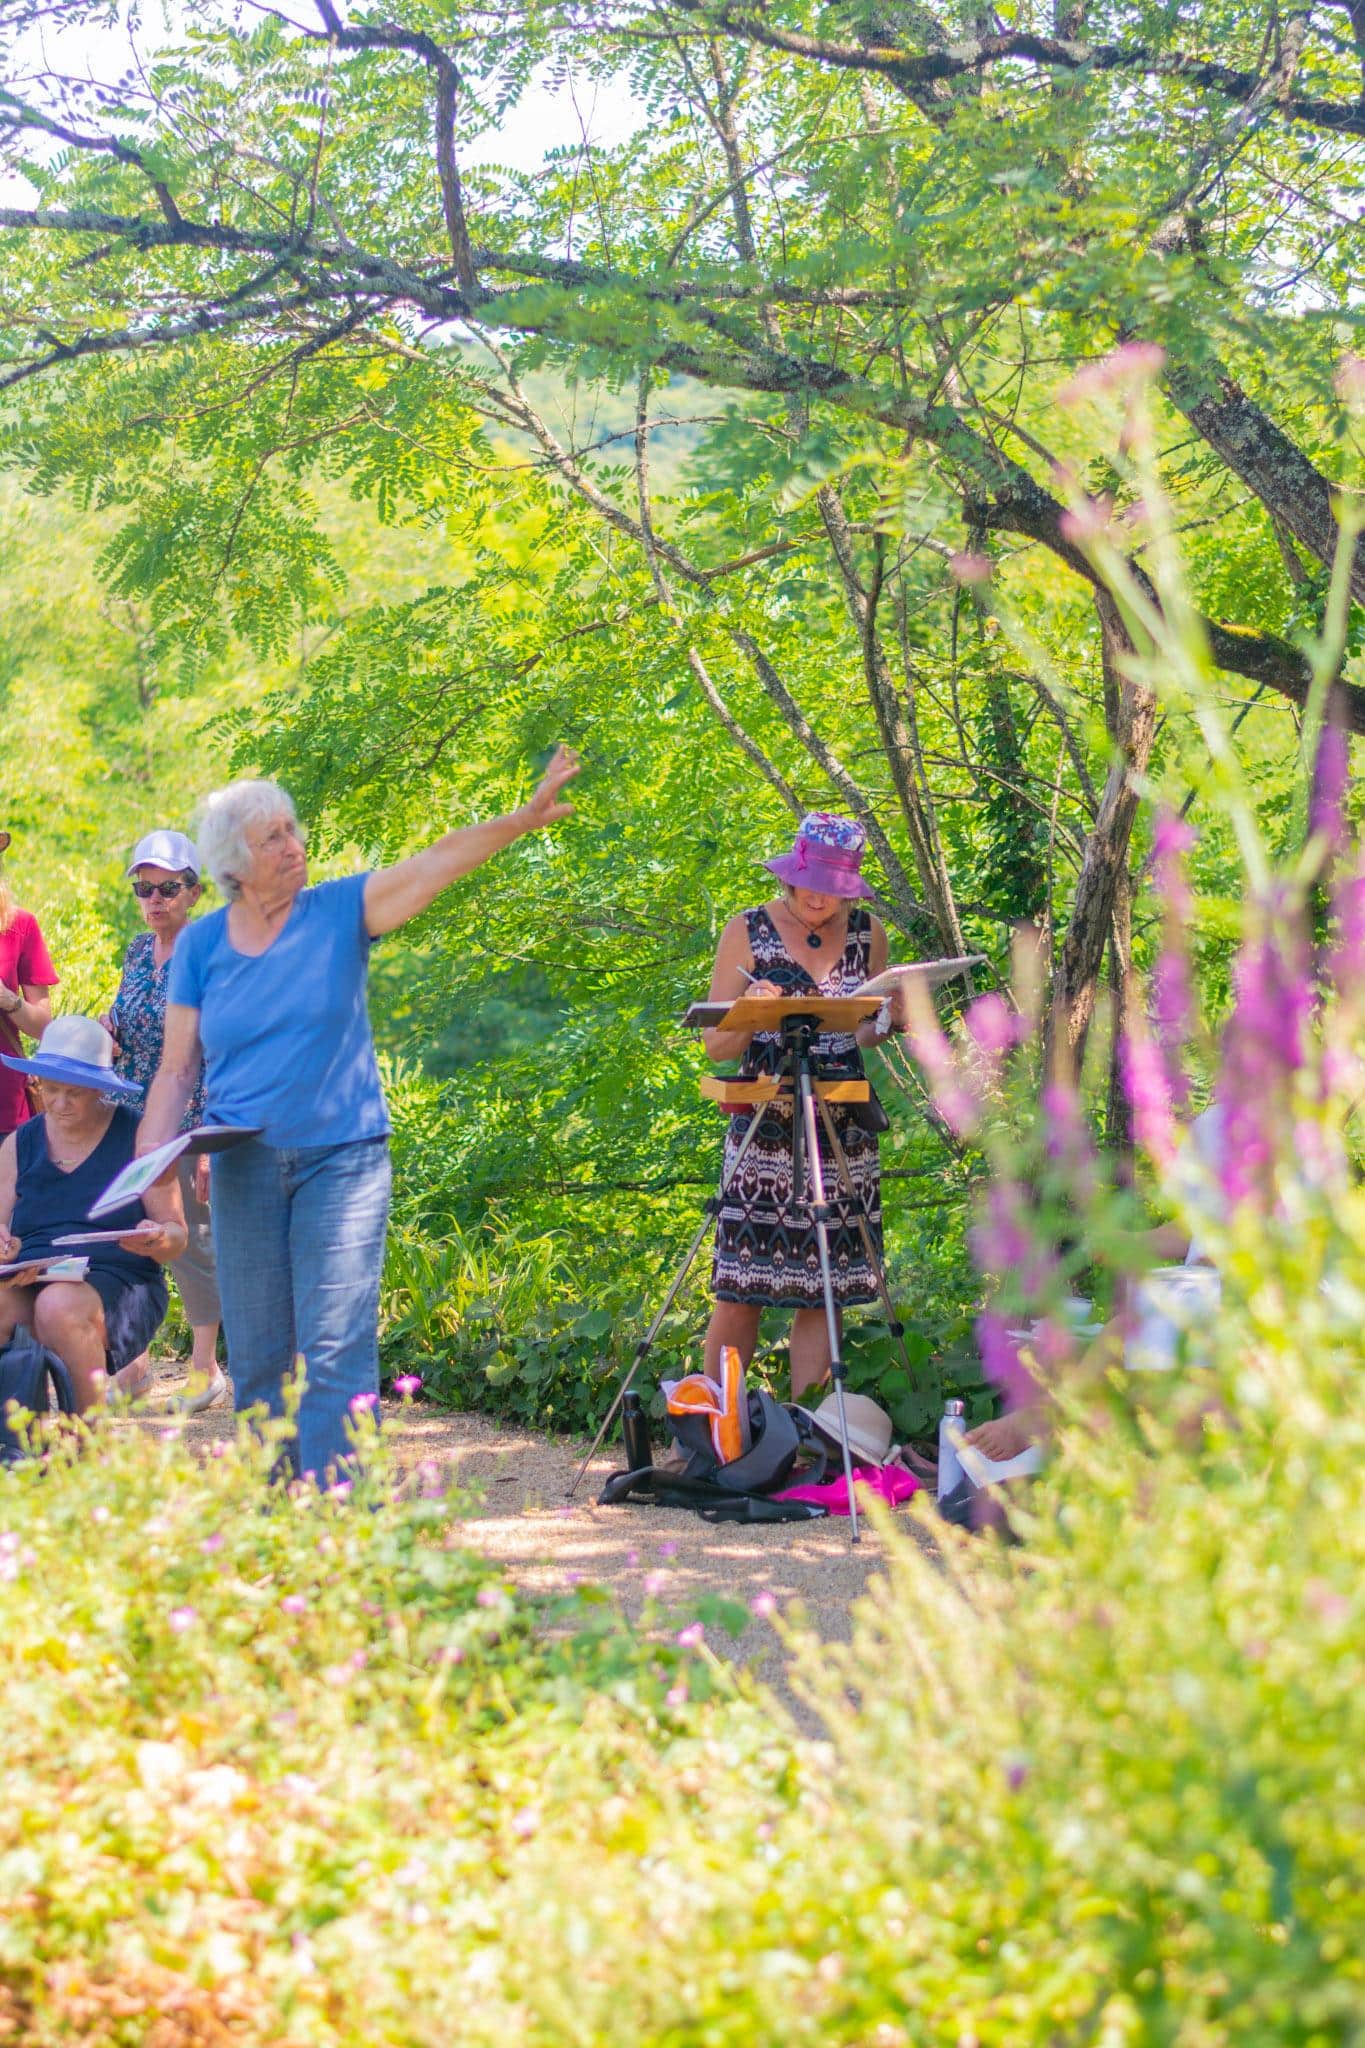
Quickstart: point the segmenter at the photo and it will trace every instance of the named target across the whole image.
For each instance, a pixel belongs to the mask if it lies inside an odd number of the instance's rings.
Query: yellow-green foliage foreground
[[[56,1455],[0,1479],[0,1618],[7,1657],[0,1847],[0,2030],[23,2044],[354,2043],[872,2043],[1350,2043],[1365,2039],[1365,1717],[1360,1650],[1365,1443],[1356,1396],[1361,1299],[1343,1286],[1285,1324],[1283,1299],[1268,1283],[1229,1318],[1222,1388],[1238,1427],[1190,1420],[1198,1375],[1084,1394],[1018,1546],[950,1540],[946,1564],[895,1540],[888,1588],[866,1604],[849,1654],[798,1645],[796,1683],[824,1717],[824,1740],[796,1732],[773,1705],[727,1693],[705,1648],[635,1642],[590,1595],[545,1611],[514,1597],[465,1553],[444,1500],[263,1500],[259,1463],[245,1450],[197,1463],[178,1442],[107,1430],[81,1455]]]

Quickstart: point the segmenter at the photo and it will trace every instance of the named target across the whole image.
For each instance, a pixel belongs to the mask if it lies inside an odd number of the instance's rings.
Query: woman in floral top
[[[139,840],[127,872],[148,930],[133,939],[125,956],[118,995],[103,1022],[116,1041],[118,1074],[146,1089],[157,1072],[161,1057],[171,955],[201,894],[196,847],[183,833],[159,829]],[[215,1357],[220,1311],[208,1202],[207,1160],[181,1159],[179,1175],[189,1240],[186,1251],[171,1267],[194,1336],[189,1386],[182,1405],[191,1414],[206,1408],[227,1391],[228,1383]],[[187,1109],[182,1128],[192,1128],[204,1120],[204,1082],[202,1076]],[[150,1381],[148,1368],[129,1391],[138,1391]]]

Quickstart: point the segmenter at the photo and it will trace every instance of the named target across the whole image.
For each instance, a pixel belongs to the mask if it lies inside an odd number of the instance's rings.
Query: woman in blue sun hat
[[[705,1370],[718,1380],[722,1347],[734,1347],[747,1366],[755,1348],[764,1307],[794,1309],[790,1348],[793,1399],[821,1383],[830,1371],[830,1355],[816,1238],[804,1190],[792,1188],[792,1106],[779,1100],[769,1107],[734,1179],[735,1160],[752,1111],[734,1113],[726,1135],[712,1280],[715,1303],[707,1334]],[[792,849],[763,863],[783,885],[772,898],[731,918],[719,941],[710,992],[712,1001],[801,993],[832,997],[852,994],[888,963],[885,927],[865,906],[873,893],[860,874],[867,838],[861,823],[835,814],[813,811],[802,818]],[[857,1119],[856,1107],[831,1105],[832,1115],[875,1245],[882,1244],[878,1138]],[[838,1308],[876,1298],[874,1275],[855,1218],[837,1205],[828,1233],[835,1299]],[[711,1031],[704,1034],[707,1053],[716,1062],[740,1058],[740,1077],[751,1080],[777,1071],[782,1053],[780,1034]],[[824,1032],[813,1047],[823,1073],[862,1075],[862,1049],[884,1034],[875,1017],[851,1032]],[[840,1191],[836,1168],[821,1127],[821,1159],[832,1200]]]
[[[88,1211],[134,1155],[141,1089],[115,1073],[113,1039],[95,1018],[70,1015],[52,1021],[29,1059],[0,1054],[8,1068],[42,1081],[44,1109],[0,1143],[0,1264],[65,1256],[59,1239],[89,1230]],[[186,1238],[178,1188],[173,1181],[118,1209],[98,1227],[123,1233],[116,1242],[89,1246],[85,1276],[38,1284],[38,1274],[26,1266],[0,1280],[0,1349],[20,1327],[27,1327],[67,1365],[80,1412],[98,1405],[144,1351],[168,1310],[165,1266],[184,1253]]]

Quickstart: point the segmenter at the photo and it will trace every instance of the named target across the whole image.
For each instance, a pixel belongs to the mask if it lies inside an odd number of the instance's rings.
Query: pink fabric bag
[[[879,1467],[854,1465],[853,1472],[854,1484],[866,1494],[873,1494],[894,1508],[910,1498],[920,1487],[920,1481],[905,1468],[894,1465]],[[772,1495],[773,1499],[803,1502],[824,1506],[829,1514],[847,1516],[849,1512],[847,1482],[841,1473],[834,1478],[819,1485],[800,1485]]]

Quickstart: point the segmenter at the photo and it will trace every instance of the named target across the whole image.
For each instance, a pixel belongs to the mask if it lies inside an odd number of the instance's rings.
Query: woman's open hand
[[[0,1264],[11,1263],[18,1259],[21,1248],[21,1240],[7,1230],[0,1229]]]
[[[570,780],[579,773],[582,765],[576,750],[562,745],[557,750],[534,793],[522,810],[528,830],[537,830],[572,815],[574,806],[560,800],[560,793]]]
[[[145,1218],[132,1232],[118,1240],[120,1248],[131,1253],[165,1263],[178,1256],[185,1246],[185,1233],[183,1228]]]

